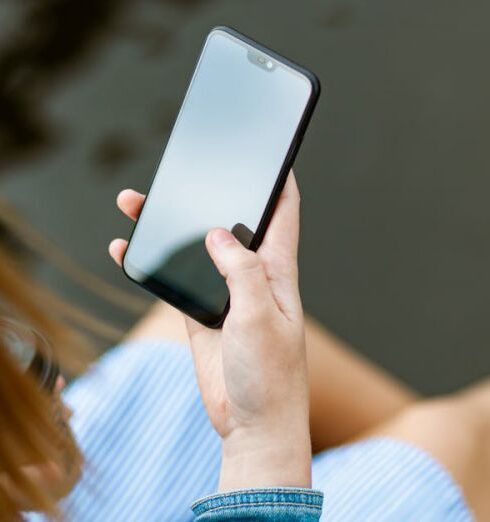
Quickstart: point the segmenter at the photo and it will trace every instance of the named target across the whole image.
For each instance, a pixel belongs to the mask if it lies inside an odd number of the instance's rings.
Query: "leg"
[[[386,372],[358,354],[345,344],[324,329],[318,322],[307,316],[305,323],[310,385],[310,417],[313,448],[317,451],[340,444],[368,429],[388,419],[416,400],[418,395]]]
[[[168,304],[162,301],[157,301],[149,310],[131,329],[125,338],[127,340],[133,340],[145,338],[163,338],[189,345],[189,341],[182,313]]]
[[[317,451],[339,444],[384,421],[416,399],[416,395],[398,381],[357,354],[330,334],[311,318],[306,317],[306,339],[310,371],[311,403],[311,429],[314,448]],[[128,334],[127,339],[135,339],[145,337],[161,337],[188,344],[188,339],[182,314],[166,303],[160,302],[152,307],[150,311]]]
[[[490,520],[490,499],[488,495],[490,480],[490,382],[488,381],[452,396],[422,402],[410,406],[396,417],[365,434],[365,437],[374,436],[386,436],[404,440],[424,449],[445,466],[462,488],[468,501],[478,520]]]

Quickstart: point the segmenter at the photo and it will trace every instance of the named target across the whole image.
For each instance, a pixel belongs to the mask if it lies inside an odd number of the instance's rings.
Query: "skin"
[[[297,254],[299,230],[299,193],[293,176],[290,175],[279,201],[264,242],[257,253],[247,250],[225,229],[211,229],[206,238],[206,247],[217,268],[226,281],[230,294],[231,307],[222,329],[208,329],[187,316],[185,320],[200,389],[210,420],[222,439],[222,461],[220,490],[254,487],[279,486],[309,487],[311,483],[311,454],[309,424],[309,398],[303,313],[298,286]],[[109,250],[114,259],[121,264],[127,242],[115,239]]]
[[[222,490],[246,487],[289,485],[306,486],[310,484],[309,468],[311,456],[308,443],[307,400],[305,396],[304,343],[297,327],[288,331],[299,339],[296,347],[285,345],[286,364],[278,365],[277,350],[270,351],[263,341],[277,342],[274,332],[270,339],[257,335],[253,336],[254,353],[243,353],[248,333],[243,331],[237,340],[233,339],[234,325],[241,331],[247,323],[241,317],[220,335],[208,331],[168,305],[160,303],[129,333],[130,338],[159,336],[187,343],[191,340],[200,385],[211,420],[223,438],[223,466],[220,486]],[[396,380],[356,354],[311,319],[306,318],[306,349],[311,402],[311,425],[315,446],[320,449],[355,439],[383,435],[404,440],[423,448],[443,464],[461,486],[478,520],[490,520],[490,506],[487,493],[490,474],[490,382],[486,382],[450,396],[424,401]],[[254,278],[251,285],[234,285],[237,303],[247,304],[246,290],[254,288],[254,296],[270,296],[260,293],[266,284],[274,300],[271,315],[258,308],[276,326],[283,326],[300,312],[298,307],[296,253],[299,224],[299,197],[295,184],[289,194],[289,218],[294,217],[296,224],[284,217],[283,222],[274,215],[275,235],[286,246],[281,236],[289,236],[291,224],[295,241],[289,245],[293,254],[289,269],[273,256],[261,254],[265,244],[271,245],[268,251],[275,250],[270,228],[255,260],[241,254],[232,243],[216,246],[209,233],[206,245],[219,270],[233,286],[235,273]],[[118,197],[118,207],[132,219],[137,219],[145,197],[132,190],[124,190]],[[256,382],[248,378],[257,363],[263,364],[262,374],[274,378],[271,389],[259,386],[256,395],[250,396]],[[281,380],[289,377],[287,365],[293,361],[300,366],[292,378],[295,398],[282,389]],[[128,243],[119,238],[110,244],[110,254],[120,264]],[[214,378],[208,380],[203,369],[212,369]],[[254,316],[261,328],[265,328],[263,319]],[[287,226],[287,233],[280,233],[281,226]],[[206,343],[215,347],[206,351]],[[293,408],[285,413],[285,404]],[[234,361],[235,353],[243,355]],[[245,305],[244,315],[251,310]],[[286,187],[291,187],[291,176]]]
[[[313,448],[316,452],[341,444],[376,426],[381,424],[414,403],[420,398],[418,394],[394,377],[362,356],[329,332],[313,318],[305,315],[305,327],[310,403],[310,426]],[[176,341],[187,346],[190,342],[184,314],[162,300],[151,307],[148,313],[128,332],[127,339],[138,339],[152,337]],[[127,188],[118,195],[117,204],[122,213],[135,222],[138,218],[146,196]],[[120,263],[127,246],[127,240],[117,239],[110,244],[110,252],[116,262]]]
[[[306,318],[306,334],[308,349],[311,410],[310,422],[314,436],[313,441],[318,451],[339,443],[380,421],[414,400],[415,395],[396,380],[357,355],[310,318]],[[127,335],[131,338],[158,336],[189,344],[189,333],[184,315],[166,303],[160,302],[153,307]],[[291,242],[285,244],[286,249],[293,247],[294,256],[292,264],[296,271],[296,254],[299,223],[299,195],[295,186],[289,204],[295,206],[289,214],[287,209],[282,213],[287,217],[281,224],[275,216],[260,252],[267,260],[267,249],[274,254],[275,247],[271,238],[275,230],[284,225],[293,231],[294,235],[289,235]],[[74,482],[59,470],[45,467],[31,470],[48,486],[54,497],[61,498],[67,494]],[[132,190],[124,190],[118,195],[117,202],[122,212],[134,221],[138,218],[145,197]],[[291,451],[285,447],[283,452],[276,442],[269,444],[275,462],[269,462],[256,452],[256,443],[251,444],[256,459],[262,467],[259,474],[262,478],[266,470],[283,466],[282,460],[290,462]],[[123,240],[115,240],[110,247],[111,254],[119,264],[128,244]],[[304,475],[309,474],[309,448],[305,446],[298,454],[298,461]],[[235,452],[229,451],[230,460],[234,458],[233,453],[238,453],[238,461],[235,466],[241,471],[251,461],[243,451]],[[363,385],[353,390],[348,384],[354,380]],[[235,449],[239,441],[237,437],[230,437]],[[275,283],[275,290],[281,293],[281,287]],[[226,487],[226,472],[221,483]],[[294,286],[297,301],[297,282]],[[269,265],[275,261],[273,254]],[[302,330],[301,319],[298,324]],[[236,487],[232,483],[227,487]],[[307,411],[306,405],[302,412]],[[234,469],[233,477],[237,476]],[[275,232],[276,237],[281,233]],[[288,458],[283,457],[287,452]]]
[[[343,443],[375,436],[385,436],[406,441],[424,449],[443,465],[461,487],[468,503],[478,520],[490,520],[490,505],[487,492],[490,479],[490,380],[448,396],[424,400],[394,378],[361,357],[318,325],[314,320],[306,318],[306,338],[310,385],[312,438],[317,450]],[[154,335],[187,343],[190,339],[181,313],[166,304],[160,304],[130,333],[131,337]],[[145,197],[131,190],[124,190],[118,197],[118,207],[132,219],[137,219]],[[110,253],[119,264],[127,246],[127,241],[117,239],[110,244]],[[287,462],[286,456],[283,463],[278,460],[270,463],[280,467]],[[236,472],[240,473],[239,464],[235,463]],[[263,471],[257,468],[257,476]]]

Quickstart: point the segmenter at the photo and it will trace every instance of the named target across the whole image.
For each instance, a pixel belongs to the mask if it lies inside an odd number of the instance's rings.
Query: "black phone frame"
[[[291,68],[308,79],[311,85],[311,93],[308,101],[289,148],[256,231],[249,247],[253,251],[257,251],[264,238],[268,226],[272,218],[275,208],[299,149],[321,92],[321,85],[317,76],[312,72],[234,29],[227,26],[216,26],[209,32],[201,49],[196,65],[197,66],[208,39],[212,33],[218,31],[225,32],[251,46],[275,60]],[[206,310],[203,305],[196,300],[179,292],[170,286],[146,274],[144,281],[138,281],[129,274],[124,262],[124,256],[122,265],[123,271],[126,277],[154,295],[170,304],[207,327],[217,329],[222,327],[230,308],[230,300],[229,296],[222,313],[218,315]],[[153,184],[168,144],[168,140],[164,147],[151,182],[148,192]],[[131,231],[128,243],[128,248],[137,225],[136,222]],[[191,78],[193,78],[195,71],[194,67]],[[174,125],[177,121],[179,115],[177,115]]]

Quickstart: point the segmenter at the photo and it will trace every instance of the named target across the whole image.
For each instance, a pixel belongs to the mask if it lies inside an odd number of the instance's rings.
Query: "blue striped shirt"
[[[110,351],[85,375],[72,384],[65,392],[65,399],[74,410],[72,425],[86,460],[86,468],[82,479],[62,506],[69,522],[133,522],[192,521],[194,516],[190,506],[195,500],[216,493],[220,466],[220,442],[209,421],[202,404],[188,347],[158,339],[126,343]],[[473,518],[460,489],[445,469],[430,456],[420,449],[400,441],[386,438],[372,438],[324,452],[313,459],[313,486],[325,493],[325,503],[321,520],[332,522],[440,522],[470,522]],[[28,520],[41,520],[41,516],[32,514]]]

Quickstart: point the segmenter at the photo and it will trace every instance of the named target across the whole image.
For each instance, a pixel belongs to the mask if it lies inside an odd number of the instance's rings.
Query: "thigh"
[[[359,480],[370,486],[366,492],[368,500],[373,500],[373,505],[398,506],[394,489],[400,481],[406,481],[406,490],[411,493],[403,499],[403,504],[419,509],[427,501],[451,513],[459,512],[466,503],[478,520],[490,520],[490,499],[488,495],[490,483],[490,386],[483,386],[476,390],[436,399],[419,402],[406,408],[389,420],[360,435],[348,448],[346,455],[355,453],[365,467],[350,469],[354,481]],[[371,449],[372,459],[362,453],[361,448]],[[352,493],[347,493],[348,503],[354,503]],[[434,517],[426,520],[446,520],[446,518]],[[340,487],[345,487],[344,480],[339,480]],[[374,496],[376,491],[380,494],[375,502]],[[337,450],[342,456],[345,451],[341,448]],[[351,489],[357,489],[356,484],[351,484]],[[448,492],[453,501],[448,503]],[[373,439],[379,442],[373,446]],[[396,517],[386,519],[396,521]],[[448,515],[447,520],[454,520]],[[454,505],[461,506],[457,510]]]
[[[185,344],[189,344],[189,340],[183,314],[178,310],[167,303],[159,301],[150,307],[148,311],[128,332],[126,339],[132,341],[150,339],[164,339],[170,341],[174,341]]]
[[[387,423],[376,428],[372,433],[378,436],[389,436],[407,442],[423,450],[443,466],[454,480],[459,485],[478,520],[490,520],[490,500],[488,493],[490,486],[490,436],[487,419],[476,406],[475,401],[463,394],[426,401],[407,409]],[[490,414],[490,405],[486,415]]]

